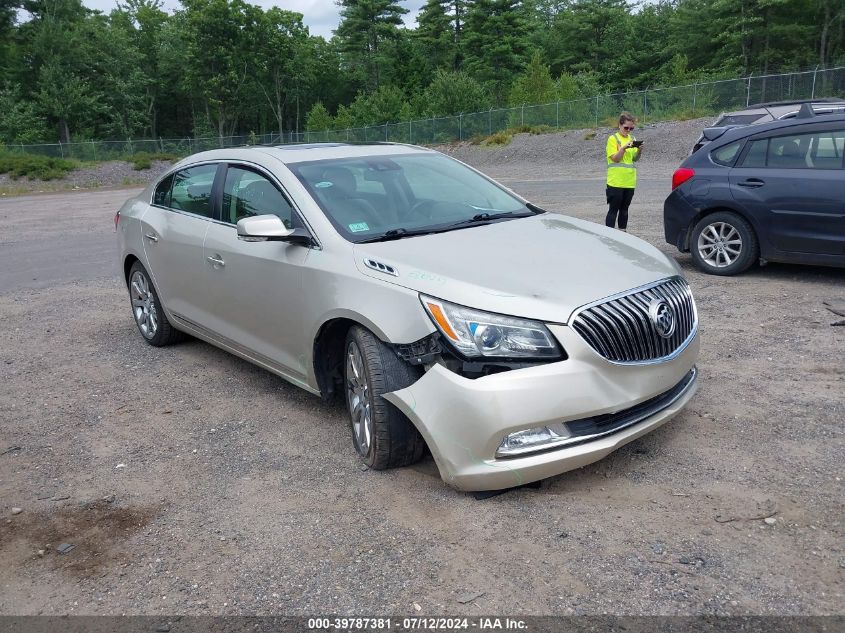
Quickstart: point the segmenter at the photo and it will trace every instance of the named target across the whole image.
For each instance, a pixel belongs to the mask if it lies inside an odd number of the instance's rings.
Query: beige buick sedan
[[[368,466],[378,469],[409,465],[429,449],[445,482],[463,490],[494,490],[525,484],[589,464],[668,421],[696,391],[697,311],[690,289],[676,264],[644,241],[597,224],[543,211],[475,170],[436,151],[405,145],[318,144],[217,150],[194,155],[178,163],[158,181],[124,204],[115,218],[122,266],[136,323],[146,342],[161,347],[190,334],[250,361],[323,398],[343,397],[348,407],[353,447]]]

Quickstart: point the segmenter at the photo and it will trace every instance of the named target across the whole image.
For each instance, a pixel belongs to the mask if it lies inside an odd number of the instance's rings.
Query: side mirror
[[[309,246],[313,243],[310,235],[306,230],[299,228],[291,229],[287,228],[279,217],[271,214],[243,218],[237,222],[237,231],[238,239],[250,242],[281,241]]]

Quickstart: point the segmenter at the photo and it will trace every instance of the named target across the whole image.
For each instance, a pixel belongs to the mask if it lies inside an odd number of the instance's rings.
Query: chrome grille
[[[572,326],[578,333],[595,351],[608,360],[618,363],[636,363],[658,361],[671,356],[685,347],[694,334],[697,327],[697,312],[689,286],[685,280],[679,277],[673,278],[592,304],[579,310],[572,321]],[[667,338],[662,336],[650,314],[651,305],[662,300],[671,308],[675,318],[675,326]]]

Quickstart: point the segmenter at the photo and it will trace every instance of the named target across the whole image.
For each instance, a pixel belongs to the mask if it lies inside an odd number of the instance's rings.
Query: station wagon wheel
[[[371,468],[378,470],[412,464],[421,458],[425,446],[424,440],[411,422],[404,414],[381,396],[409,386],[420,378],[421,370],[402,361],[392,350],[369,331],[359,326],[353,326],[346,336],[344,360],[344,381],[347,407],[351,422],[353,444],[360,458]]]
[[[159,297],[147,272],[141,263],[137,261],[132,266],[129,273],[128,286],[133,316],[140,333],[147,342],[154,346],[163,346],[176,342],[184,337],[182,333],[172,327],[167,318],[162,307]]]
[[[699,269],[706,273],[725,276],[741,273],[749,268],[757,258],[759,248],[756,235],[747,221],[735,213],[724,211],[706,216],[697,223],[693,229],[690,241],[690,248],[693,261]]]

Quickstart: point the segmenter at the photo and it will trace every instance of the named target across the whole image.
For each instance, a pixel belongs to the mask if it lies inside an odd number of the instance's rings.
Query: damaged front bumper
[[[597,355],[570,327],[549,325],[550,330],[570,356],[566,360],[469,379],[435,363],[414,385],[383,396],[411,419],[425,439],[445,482],[459,489],[477,491],[503,489],[554,476],[599,460],[614,450],[660,426],[680,411],[697,390],[697,378],[694,368],[699,346],[697,334],[678,355],[664,362],[648,364],[614,364]],[[559,425],[571,421],[570,427],[590,431],[558,447],[548,448],[511,457],[496,457],[503,439],[510,434],[541,426]]]

